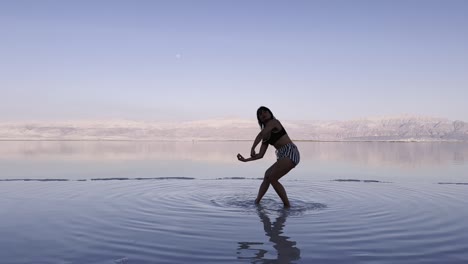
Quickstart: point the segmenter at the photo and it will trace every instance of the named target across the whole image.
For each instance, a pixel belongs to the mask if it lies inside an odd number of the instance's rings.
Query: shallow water
[[[256,162],[242,163],[236,160],[236,153],[248,154],[250,142],[0,142],[0,263],[468,263],[468,162],[468,143],[327,143],[297,142],[302,155],[300,165],[281,180],[288,192],[292,205],[291,209],[283,209],[280,200],[271,187],[259,207],[253,204],[263,173],[274,161],[274,151],[270,149],[264,159]]]

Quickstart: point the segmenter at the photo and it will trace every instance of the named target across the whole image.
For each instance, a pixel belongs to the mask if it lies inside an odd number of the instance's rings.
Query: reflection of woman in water
[[[274,146],[276,149],[277,160],[265,173],[264,179],[259,189],[258,195],[255,201],[258,205],[271,184],[283,202],[285,207],[289,207],[290,205],[285,189],[278,180],[285,175],[299,163],[300,159],[300,155],[296,145],[292,142],[284,128],[267,107],[261,106],[257,111],[257,117],[261,130],[255,140],[251,149],[251,157],[246,159],[240,153],[236,157],[241,161],[245,162],[263,158],[269,144]],[[255,153],[255,147],[261,142],[262,142],[259,153]]]
[[[280,215],[276,219],[276,221],[272,224],[268,216],[259,205],[257,212],[264,227],[265,234],[273,244],[273,246],[277,252],[277,260],[266,259],[265,255],[269,252],[265,249],[251,248],[254,247],[258,247],[264,243],[246,242],[239,242],[239,246],[238,250],[258,251],[254,257],[246,258],[248,257],[237,257],[240,259],[251,259],[253,263],[291,263],[300,259],[300,249],[296,247],[296,241],[288,241],[289,237],[283,235],[283,231],[288,213],[286,210],[281,210]]]
[[[291,261],[300,259],[300,250],[295,247],[296,243],[295,241],[288,241],[289,237],[283,235],[283,228],[285,225],[287,214],[288,212],[282,209],[280,213],[273,225],[268,217],[260,207],[257,211],[260,218],[263,223],[264,227],[265,234],[269,237],[270,242],[274,243],[273,247],[277,250],[278,263],[290,263]]]

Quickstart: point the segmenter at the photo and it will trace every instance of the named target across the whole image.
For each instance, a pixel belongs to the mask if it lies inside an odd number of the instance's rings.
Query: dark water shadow
[[[265,210],[260,204],[257,208],[257,213],[263,226],[264,231],[270,242],[273,242],[273,247],[276,251],[276,258],[267,258],[272,255],[267,256],[268,250],[261,247],[265,243],[257,242],[238,242],[238,247],[237,252],[239,260],[246,260],[252,263],[296,263],[295,261],[300,260],[300,250],[297,246],[295,241],[290,240],[290,237],[284,235],[283,230],[285,226],[287,217],[289,216],[289,209],[284,209],[279,211],[279,215],[273,224]],[[247,257],[241,256],[245,253],[251,255]]]

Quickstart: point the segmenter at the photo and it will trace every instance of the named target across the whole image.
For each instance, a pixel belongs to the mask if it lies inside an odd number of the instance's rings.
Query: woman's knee
[[[278,178],[278,173],[276,171],[272,171],[272,172],[268,174],[268,180],[271,184],[275,184],[278,183],[279,177]]]
[[[270,184],[274,185],[279,183],[278,178],[276,177],[270,176],[269,180]]]
[[[266,170],[264,176],[264,180],[268,180],[268,182],[271,178],[272,172],[272,168],[270,168]]]
[[[285,169],[287,170],[277,170],[273,171],[268,175],[269,181],[272,184],[278,184],[280,179],[290,171],[290,169]]]

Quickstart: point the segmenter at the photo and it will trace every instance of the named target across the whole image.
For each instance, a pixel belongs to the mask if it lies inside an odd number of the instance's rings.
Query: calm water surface
[[[2,141],[0,147],[0,263],[376,263],[468,263],[468,143],[370,143],[296,142],[302,154],[300,165],[281,180],[291,200],[292,208],[285,210],[273,189],[269,190],[260,207],[253,204],[264,171],[275,161],[274,150],[270,148],[263,160],[247,163],[237,162],[236,153],[248,155],[251,142],[106,142]]]

